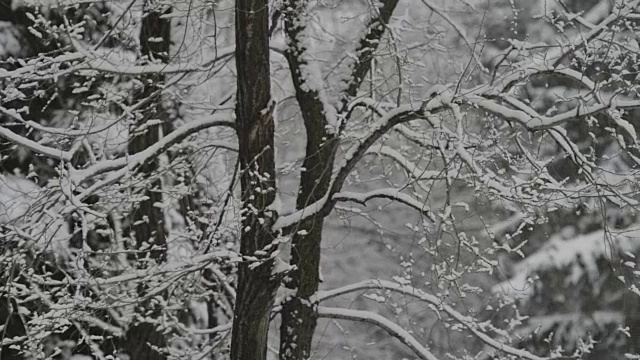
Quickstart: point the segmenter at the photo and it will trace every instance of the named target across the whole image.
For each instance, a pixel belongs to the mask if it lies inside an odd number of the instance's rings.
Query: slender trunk
[[[242,261],[238,267],[238,285],[232,334],[231,353],[231,360],[266,360],[268,327],[276,290],[280,282],[272,272],[274,264],[268,257],[274,249],[270,246],[275,236],[270,229],[277,215],[267,208],[275,199],[274,121],[272,116],[273,106],[270,93],[269,41],[268,32],[268,2],[264,0],[237,0],[236,5],[236,43],[237,95],[236,113],[241,175],[242,207],[241,255],[257,258],[259,262]]]
[[[305,16],[306,2],[298,0],[287,0],[285,8],[285,31],[289,40],[289,46],[286,55],[291,72],[297,100],[304,120],[307,139],[306,153],[297,200],[297,209],[302,209],[312,203],[321,199],[329,190],[338,138],[330,129],[331,125],[324,115],[335,110],[324,108],[332,105],[321,102],[319,92],[324,90],[305,86],[300,69],[308,65],[301,55],[307,51],[300,39],[305,23],[301,18]],[[280,360],[299,360],[308,359],[311,355],[311,348],[318,317],[315,305],[308,300],[317,292],[320,280],[319,267],[321,256],[320,246],[325,218],[315,216],[299,225],[298,232],[293,235],[290,264],[295,266],[285,285],[290,289],[296,291],[296,295],[284,303],[281,311],[282,321],[280,332]],[[372,56],[376,49],[394,10],[399,0],[384,0],[377,17],[370,19],[365,34],[357,46],[356,51],[358,58],[339,106],[339,114],[346,115],[348,101],[356,95],[364,77],[371,67]]]
[[[166,258],[166,234],[163,210],[154,205],[163,202],[161,180],[157,179],[150,183],[144,194],[147,198],[139,204],[132,214],[133,229],[135,233],[136,249],[152,249],[139,252],[137,259],[141,266],[146,266],[142,261],[164,262]],[[166,127],[167,120],[162,106],[162,99],[157,91],[159,87],[155,84],[161,84],[165,81],[163,75],[155,75],[144,80],[144,86],[138,97],[139,101],[152,96],[157,97],[150,108],[135,126],[138,128],[150,119],[160,119],[163,124],[148,126],[146,130],[134,136],[129,145],[129,153],[133,154],[143,151],[160,140]],[[150,61],[155,60],[167,62],[170,48],[170,20],[163,18],[163,15],[170,13],[171,9],[160,10],[154,8],[149,11],[143,19],[141,29],[140,39],[142,55],[148,57]],[[166,340],[161,332],[151,323],[141,323],[128,329],[124,346],[125,350],[132,359],[161,360],[167,358],[152,347],[166,347]],[[159,163],[157,158],[142,165],[139,171],[143,174],[150,175],[158,169]],[[147,289],[142,285],[138,291],[142,297]],[[157,316],[162,309],[153,309],[152,316]],[[145,303],[140,305],[148,311],[149,303]],[[161,41],[151,40],[160,37]]]
[[[320,279],[319,268],[321,252],[320,248],[324,218],[314,217],[302,223],[292,238],[292,243],[290,264],[294,267],[286,283],[287,288],[296,290],[296,295],[284,303],[281,313],[282,319],[280,331],[280,358],[288,360],[309,358],[317,319],[315,304],[309,303],[309,298],[317,292]],[[307,139],[306,152],[296,207],[302,209],[323,197],[329,189],[337,140],[334,134],[328,132],[324,106],[316,91],[303,90],[304,80],[294,74],[293,79],[297,100],[300,106],[305,125]],[[304,48],[295,46],[295,42],[286,55],[291,69],[298,69],[305,65],[298,55]],[[300,30],[289,15],[284,22],[290,39],[296,39]]]

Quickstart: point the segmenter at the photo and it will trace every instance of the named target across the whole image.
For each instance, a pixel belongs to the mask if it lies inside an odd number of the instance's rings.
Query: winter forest
[[[228,360],[391,359],[452,360],[640,359],[640,183],[640,0],[0,0],[0,359],[123,360]]]

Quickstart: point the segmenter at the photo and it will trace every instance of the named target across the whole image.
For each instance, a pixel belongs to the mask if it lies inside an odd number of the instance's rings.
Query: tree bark
[[[270,79],[268,23],[268,2],[264,0],[237,0],[236,5],[236,44],[237,94],[236,113],[241,175],[242,225],[240,240],[242,256],[257,257],[258,261],[243,261],[238,266],[238,285],[232,333],[231,360],[266,360],[268,327],[276,290],[280,282],[279,276],[272,273],[274,262],[269,256],[275,249],[271,244],[276,237],[271,230],[271,226],[276,219],[277,213],[266,208],[275,201],[275,167],[273,105],[270,92]]]

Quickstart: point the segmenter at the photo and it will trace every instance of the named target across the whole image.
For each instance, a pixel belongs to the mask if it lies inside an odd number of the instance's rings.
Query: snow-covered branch
[[[433,305],[432,309],[444,312],[456,321],[464,326],[475,336],[486,344],[502,352],[521,358],[531,360],[546,360],[549,358],[540,357],[525,350],[517,349],[495,340],[482,331],[482,330],[473,317],[463,315],[448,305],[444,304],[442,300],[413,287],[383,280],[366,280],[360,282],[335,289],[327,291],[319,291],[312,301],[319,303],[328,299],[357,291],[371,289],[381,289],[388,290],[415,298]]]
[[[62,63],[75,63],[61,72],[69,74],[85,70],[94,70],[109,73],[132,75],[157,74],[171,74],[210,71],[212,66],[221,61],[230,58],[235,53],[235,46],[218,49],[215,56],[206,60],[199,64],[188,63],[162,64],[138,65],[131,63],[115,62],[109,59],[109,53],[102,54],[94,53],[87,50],[80,48],[78,52],[61,55],[53,58],[40,58],[29,61],[26,65],[11,71],[0,69],[0,80],[6,79],[42,80],[61,75],[59,68]]]
[[[38,143],[25,137],[21,136],[6,128],[7,127],[0,126],[0,137],[4,138],[16,145],[22,146],[39,154],[55,159],[67,162],[71,161],[73,155],[71,152],[62,150],[63,149],[49,147]]]
[[[607,103],[587,104],[581,103],[573,109],[554,116],[536,115],[520,110],[511,108],[501,104],[494,100],[485,98],[480,96],[466,96],[465,100],[505,120],[517,122],[526,128],[531,131],[549,129],[575,119],[583,118],[597,114],[604,111],[615,110],[628,110],[640,107],[640,100],[618,100],[614,97]]]
[[[274,231],[289,228],[308,218],[315,216],[327,216],[337,201],[332,196],[340,192],[345,181],[356,165],[375,143],[379,139],[397,125],[414,120],[430,118],[433,114],[443,111],[451,100],[450,93],[433,97],[418,106],[409,104],[398,107],[388,112],[374,123],[366,136],[356,141],[356,144],[347,150],[336,170],[327,193],[319,200],[302,209],[290,214],[279,217],[272,227]],[[435,125],[430,120],[430,125]]]
[[[156,265],[145,269],[137,270],[131,270],[123,274],[110,277],[98,278],[90,278],[89,283],[91,285],[101,287],[109,285],[117,285],[151,277],[165,277],[171,274],[180,273],[187,274],[199,271],[207,267],[211,264],[222,259],[226,259],[229,261],[239,261],[241,258],[239,254],[233,251],[227,250],[218,250],[208,253],[194,256],[187,262],[164,264]],[[34,275],[33,280],[36,284],[46,286],[65,286],[72,285],[75,280],[68,278],[61,280],[56,280],[48,278],[42,278],[38,275]]]
[[[95,176],[111,171],[120,169],[126,167],[132,168],[138,166],[151,159],[156,157],[167,150],[172,146],[180,142],[190,136],[204,129],[215,127],[226,127],[235,128],[234,121],[228,120],[234,116],[230,114],[220,113],[222,114],[215,114],[203,119],[190,122],[176,129],[156,143],[142,151],[133,155],[112,160],[105,160],[97,163],[85,169],[77,171],[71,175],[71,181],[77,185]],[[226,142],[212,141],[210,145],[237,151],[237,145]]]
[[[13,70],[0,69],[0,80],[6,79],[27,78],[31,78],[35,74],[40,74],[42,69],[52,68],[48,72],[52,75],[57,72],[57,68],[62,64],[68,62],[79,61],[84,59],[84,55],[79,53],[70,53],[51,58],[47,58],[41,57],[28,61],[26,65]]]
[[[408,347],[422,360],[438,360],[434,355],[406,330],[389,320],[378,314],[367,311],[348,309],[325,307],[318,307],[317,313],[319,317],[363,322],[375,325],[386,331],[389,334],[400,341]]]
[[[547,54],[546,59],[551,59],[556,61],[552,64],[556,67],[572,54],[588,45],[591,41],[606,29],[610,25],[631,13],[639,6],[640,0],[636,0],[626,4],[624,1],[620,2],[616,1],[616,5],[610,15],[604,19],[590,30],[587,34],[578,34],[573,39],[556,50]],[[593,8],[599,9],[598,4]]]
[[[140,65],[117,63],[110,62],[107,58],[93,57],[84,63],[72,67],[71,71],[90,70],[97,70],[102,72],[129,75],[162,74],[170,74],[211,71],[212,66],[222,60],[227,59],[234,55],[235,51],[235,47],[228,47],[223,49],[219,49],[217,55],[213,58],[205,60],[202,64],[195,64],[189,63]]]
[[[409,104],[397,108],[389,112],[374,123],[369,132],[364,138],[357,141],[357,144],[346,152],[333,180],[330,192],[332,194],[339,192],[344,182],[359,161],[367,152],[374,143],[395,126],[399,124],[418,119],[424,118],[424,115],[419,111],[424,109],[415,107]]]
[[[331,210],[336,201],[332,199],[332,196],[340,191],[344,182],[359,160],[365,155],[368,150],[376,141],[397,124],[421,118],[423,117],[413,105],[406,105],[397,108],[389,112],[375,123],[367,136],[357,142],[345,155],[335,175],[332,180],[329,190],[321,199],[300,210],[288,215],[282,216],[273,224],[273,231],[289,228],[305,219],[315,216],[326,216]]]
[[[424,201],[421,201],[407,194],[402,192],[399,189],[389,188],[377,189],[365,193],[347,192],[340,192],[333,195],[332,199],[336,201],[350,201],[365,205],[370,200],[378,198],[383,198],[402,203],[410,207],[426,216],[432,220],[434,220],[433,214]]]

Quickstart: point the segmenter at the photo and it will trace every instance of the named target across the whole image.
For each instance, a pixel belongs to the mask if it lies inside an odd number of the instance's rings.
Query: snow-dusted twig
[[[26,65],[11,71],[4,69],[0,69],[0,80],[16,78],[30,78],[30,74],[37,74],[41,68],[46,68],[54,65],[58,65],[67,62],[78,61],[83,59],[85,55],[78,53],[70,53],[51,58],[40,58],[29,61]],[[57,66],[53,66],[54,70]]]
[[[578,35],[568,43],[558,49],[555,53],[553,52],[549,53],[546,59],[556,59],[552,66],[556,67],[563,62],[562,61],[572,54],[586,46],[589,43],[610,25],[620,19],[625,17],[628,13],[632,13],[636,9],[640,3],[640,0],[636,0],[626,4],[622,1],[617,1],[611,14],[595,26],[586,34],[580,34]],[[619,9],[615,9],[616,6],[621,8]]]
[[[90,278],[89,283],[96,286],[116,285],[153,276],[161,277],[170,274],[179,272],[188,273],[199,271],[205,268],[214,261],[221,259],[228,259],[228,261],[236,261],[241,259],[240,255],[234,251],[226,250],[218,250],[206,254],[194,256],[187,262],[176,263],[157,265],[144,269],[127,271],[129,272],[112,277],[98,278]],[[67,286],[72,284],[73,280],[66,278],[62,280],[55,280],[47,278],[45,281],[39,276],[33,276],[32,281],[37,284],[47,286]]]

